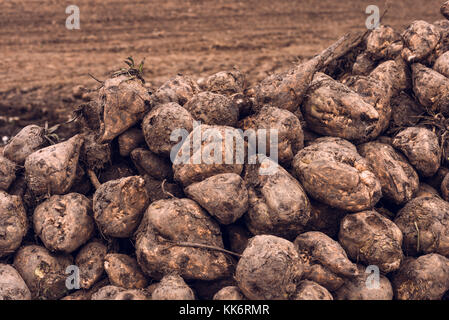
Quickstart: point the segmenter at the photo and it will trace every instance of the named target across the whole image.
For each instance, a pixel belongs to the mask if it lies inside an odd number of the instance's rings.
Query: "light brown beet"
[[[185,282],[183,278],[175,274],[164,276],[158,284],[152,294],[152,300],[195,300],[195,295],[193,291]]]
[[[51,300],[55,300],[63,297],[67,293],[65,271],[56,257],[50,254],[48,250],[43,247],[35,245],[29,245],[19,249],[14,259],[14,266],[24,280],[31,292],[33,299],[38,298]]]
[[[315,282],[307,280],[304,280],[299,283],[297,291],[294,296],[293,300],[333,300],[331,293],[327,289],[320,285]]]
[[[292,165],[299,180],[309,195],[319,201],[336,208],[354,212],[361,211],[373,207],[381,197],[381,187],[380,183],[373,173],[371,172],[365,159],[360,156],[357,152],[356,147],[349,142],[339,138],[326,137],[317,139],[314,143],[298,152],[294,159]]]
[[[438,254],[429,254],[415,258],[409,258],[404,262],[399,270],[393,277],[392,281],[396,300],[440,300],[449,288],[449,260]]]
[[[113,237],[122,238],[126,238],[131,236],[139,224],[145,210],[149,203],[148,196],[146,192],[144,178],[137,176],[133,176],[118,180],[114,180],[104,183],[95,193],[93,200],[94,217],[98,227],[103,235]]]
[[[3,152],[3,156],[12,161],[22,166],[28,156],[46,145],[47,142],[45,138],[45,129],[36,125],[30,125],[23,128],[17,135],[13,137],[5,147]]]
[[[449,203],[437,197],[432,196],[428,197],[422,197],[416,198],[407,203],[398,213],[394,221],[397,226],[401,229],[404,238],[403,243],[403,250],[408,255],[412,255],[434,253],[438,253],[445,256],[449,256],[449,230],[448,226],[449,216]]]
[[[366,40],[366,53],[376,60],[388,58],[389,56],[391,46],[395,43],[401,41],[401,37],[393,28],[389,26],[382,25],[377,28],[371,31]]]
[[[147,90],[139,79],[131,79],[124,75],[113,78],[107,79],[99,92],[99,96],[101,100],[101,104],[100,108],[103,110],[103,117],[101,127],[102,136],[99,142],[103,143],[111,141],[118,136],[136,124],[150,108],[150,96]]]
[[[25,174],[28,187],[35,195],[54,194],[64,194],[69,191],[73,184],[76,175],[76,171],[81,147],[83,143],[83,139],[81,135],[76,135],[67,141],[41,149],[28,156],[25,162]]]
[[[16,178],[16,164],[4,157],[0,155],[0,190],[2,190],[7,191]]]
[[[239,174],[242,172],[244,160],[244,142],[242,134],[235,128],[223,126],[216,126],[200,125],[193,130],[180,146],[179,150],[173,160],[174,179],[180,183],[185,187],[192,183],[201,181],[211,176],[223,173],[232,173]]]
[[[76,265],[79,267],[80,275],[80,287],[83,289],[89,289],[100,279],[104,272],[104,258],[107,253],[107,249],[105,245],[98,241],[91,241],[82,247],[78,253],[75,260]]]
[[[177,136],[171,137],[178,132],[185,131],[184,134],[190,133],[193,129],[194,119],[188,111],[176,103],[169,103],[158,106],[146,115],[142,123],[142,128],[147,145],[151,151],[159,155],[170,156],[173,148],[178,143]]]
[[[24,236],[25,236],[28,230],[28,221],[25,209],[22,201],[20,197],[7,194],[6,192],[0,191],[0,257],[13,253],[20,245]]]
[[[433,69],[447,78],[449,77],[449,52],[445,52],[440,56],[438,58],[435,62],[433,66]]]
[[[205,89],[208,91],[221,94],[228,95],[232,95],[238,93],[242,93],[246,86],[246,82],[244,74],[237,69],[235,68],[228,71],[222,71],[212,75],[208,77],[205,81]]]
[[[376,265],[382,272],[387,273],[397,270],[399,268],[403,258],[402,247],[402,242],[403,238],[401,230],[390,220],[381,215],[375,211],[366,211],[348,215],[342,220],[339,235],[339,242],[353,261],[359,261],[367,265]]]
[[[314,77],[302,106],[302,110],[309,129],[323,135],[339,137],[350,140],[363,140],[375,129],[380,117],[379,112],[369,103],[353,90],[341,83],[322,73],[317,73]]]
[[[248,187],[249,203],[249,208],[248,212],[245,216],[245,220],[248,228],[253,234],[270,234],[275,235],[289,239],[293,239],[300,233],[304,231],[305,227],[309,221],[311,208],[310,203],[306,194],[299,182],[284,169],[269,158],[265,158],[258,164],[251,165],[246,165],[245,180]],[[263,173],[269,167],[270,173]]]
[[[417,191],[419,186],[419,178],[416,172],[403,155],[399,153],[389,145],[377,142],[370,142],[358,146],[358,150],[361,156],[365,158],[373,172],[379,181],[382,187],[382,193],[385,198],[397,204],[403,204],[413,198]]]
[[[148,281],[145,276],[140,269],[135,259],[129,256],[124,254],[120,254],[110,253],[105,256],[104,261],[104,268],[107,274],[111,284],[120,287],[128,289],[140,289],[144,288],[148,285]]]
[[[94,300],[114,300],[117,295],[122,292],[126,291],[126,289],[111,285],[107,285],[99,289],[97,292],[93,293],[91,299]]]
[[[31,293],[25,282],[17,271],[13,266],[5,264],[0,264],[0,300],[31,300]]]
[[[433,25],[421,20],[417,21],[414,21],[401,35],[404,42],[404,48],[402,52],[402,56],[405,60],[409,62],[413,62],[420,61],[431,53],[435,48],[440,40],[441,36],[439,29]]]
[[[412,64],[413,84],[413,90],[417,99],[423,106],[436,113],[441,112],[447,114],[449,111],[449,79],[437,72],[418,63]]]
[[[398,133],[393,140],[392,146],[404,153],[410,162],[423,177],[431,177],[437,172],[440,166],[441,158],[441,150],[437,135],[433,132],[425,128],[415,127],[410,127]]]
[[[149,175],[155,179],[160,180],[168,179],[173,180],[173,173],[171,163],[165,159],[160,157],[148,150],[141,148],[137,148],[132,151],[130,155],[133,162],[136,167],[141,175]]]
[[[118,140],[120,156],[125,157],[129,156],[132,151],[140,146],[144,143],[145,143],[145,139],[142,130],[138,128],[131,128],[119,136]]]
[[[345,251],[338,242],[332,239],[323,233],[311,231],[301,234],[295,239],[294,244],[304,265],[304,278],[316,282],[330,291],[334,291],[340,287],[344,282],[346,278],[350,278],[356,276],[358,272],[356,266],[348,258]]]
[[[178,243],[190,243],[223,248],[222,235],[218,224],[193,201],[189,199],[160,200],[152,203],[148,208],[136,235],[136,253],[139,264],[143,271],[153,278],[160,279],[166,274],[176,272],[185,279],[192,279],[213,280],[229,276],[232,271],[232,264],[230,258],[222,252],[206,249],[182,245]]]
[[[213,300],[233,300],[237,301],[242,300],[246,300],[240,289],[236,286],[228,286],[221,289],[214,295]]]
[[[182,75],[177,75],[177,76],[169,80],[162,85],[155,93],[153,99],[155,104],[163,104],[173,102],[178,104],[182,106],[196,93],[200,92],[200,88],[196,82],[188,76]]]
[[[213,125],[236,126],[239,116],[239,109],[230,98],[224,95],[210,92],[202,92],[195,95],[184,104],[184,108],[190,113],[195,120],[199,121],[203,124]]]
[[[364,52],[357,56],[357,58],[352,68],[352,75],[366,75],[370,73],[375,67],[376,66],[376,62],[368,53]]]
[[[186,195],[197,202],[222,224],[231,224],[241,217],[248,210],[248,192],[245,181],[238,175],[233,173],[226,173],[210,177],[200,182],[194,183],[188,186],[185,190]]]
[[[254,300],[288,300],[296,291],[296,287],[303,273],[303,266],[293,243],[282,238],[269,235],[258,235],[250,240],[248,246],[243,253],[239,261],[236,269],[235,278],[242,293],[248,298]]]
[[[241,126],[245,133],[252,129],[258,143],[265,143],[267,152],[272,150],[276,146],[272,146],[270,140],[272,132],[277,134],[277,141],[275,141],[278,151],[278,158],[281,163],[290,163],[294,156],[304,145],[304,136],[301,124],[298,118],[292,113],[287,110],[285,110],[273,107],[264,107],[256,114],[250,116],[241,121]],[[253,147],[256,147],[254,140]]]
[[[80,194],[72,193],[62,196],[57,195],[53,196],[38,206],[34,211],[33,220],[35,234],[40,237],[46,248],[52,251],[59,251],[67,253],[73,252],[90,239],[94,231],[94,222],[92,216],[92,201]]]
[[[388,278],[381,274],[375,276],[371,270],[361,265],[358,265],[359,272],[359,276],[347,280],[334,294],[336,300],[393,300],[393,288]],[[377,271],[374,268],[373,271]]]

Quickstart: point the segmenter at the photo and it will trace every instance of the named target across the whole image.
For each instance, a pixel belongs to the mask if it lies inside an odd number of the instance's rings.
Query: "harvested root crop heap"
[[[26,126],[0,150],[0,299],[132,300],[197,299],[288,299],[292,300],[373,299],[447,299],[449,288],[449,20],[432,22],[416,21],[401,33],[385,25],[363,34],[346,35],[317,56],[282,73],[272,75],[251,88],[237,68],[196,80],[179,74],[154,91],[145,84],[143,68],[128,57],[128,67],[113,73],[96,91],[96,97],[77,108],[73,117],[79,131],[67,141],[57,141],[57,127]],[[441,7],[441,14],[449,19],[449,1]]]

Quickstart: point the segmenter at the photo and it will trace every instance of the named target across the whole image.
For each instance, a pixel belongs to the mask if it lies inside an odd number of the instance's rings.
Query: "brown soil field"
[[[0,0],[0,136],[15,134],[20,127],[32,122],[42,125],[46,120],[51,124],[67,120],[71,115],[70,110],[82,102],[73,98],[72,90],[77,84],[92,88],[97,85],[88,73],[104,80],[109,72],[121,68],[125,57],[132,56],[138,61],[146,57],[145,79],[155,88],[177,73],[191,74],[196,78],[236,66],[246,73],[250,84],[260,80],[269,74],[285,69],[291,64],[314,55],[347,32],[365,29],[365,8],[371,4],[378,5],[382,11],[385,7],[385,1],[365,0],[348,0],[344,1],[328,0],[192,0],[188,1],[160,0],[103,1],[99,0]],[[442,18],[438,13],[441,0],[401,0],[391,1],[389,10],[383,22],[400,30],[415,20],[425,20],[431,22]],[[73,4],[80,8],[81,30],[69,30],[65,28],[66,7]]]

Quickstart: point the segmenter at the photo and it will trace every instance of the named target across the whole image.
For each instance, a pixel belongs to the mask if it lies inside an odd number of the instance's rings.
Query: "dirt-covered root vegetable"
[[[114,180],[104,183],[94,194],[93,202],[94,218],[101,233],[106,236],[121,238],[126,238],[131,236],[139,224],[144,212],[148,205],[149,201],[145,186],[145,180],[139,176],[133,176],[118,180]]]
[[[332,294],[324,287],[320,285],[315,282],[307,280],[302,280],[297,287],[297,291],[292,299],[293,300],[333,300]]]
[[[353,261],[359,261],[367,265],[376,265],[382,272],[387,273],[397,270],[399,268],[403,258],[402,247],[402,242],[403,238],[401,230],[389,219],[374,211],[366,211],[347,215],[341,222],[339,236],[339,242]]]
[[[226,173],[210,177],[200,182],[189,185],[185,190],[186,195],[197,202],[222,224],[231,224],[241,217],[248,210],[248,191],[244,180],[239,175],[232,173]]]
[[[80,150],[84,140],[81,135],[77,135],[64,142],[41,149],[28,156],[25,162],[25,174],[28,187],[35,195],[56,194],[64,194],[69,191],[73,184],[76,174]]]
[[[402,56],[406,61],[411,62],[415,62],[421,60],[430,54],[435,48],[439,42],[441,38],[441,34],[438,27],[421,20],[412,23],[401,35],[404,43],[404,48],[402,52]]]
[[[297,153],[292,164],[294,170],[302,185],[311,197],[330,206],[344,210],[356,212],[371,208],[378,202],[382,195],[380,182],[370,170],[368,164],[365,159],[358,154],[355,146],[349,142],[339,138],[326,137],[317,139],[313,144],[303,149]]]
[[[374,106],[366,102],[363,97],[345,85],[322,73],[317,73],[314,77],[302,106],[305,121],[310,129],[320,134],[344,138],[350,140],[363,140],[375,129],[380,116]]]
[[[449,259],[437,254],[428,254],[415,258],[407,258],[402,265],[398,272],[394,275],[392,280],[395,298],[399,300],[440,300],[449,288]]]
[[[344,51],[351,50],[352,47],[357,45],[358,40],[345,35],[329,47],[313,58],[303,63],[299,64],[284,72],[271,75],[266,78],[253,89],[255,102],[254,105],[255,112],[266,106],[275,107],[287,110],[293,112],[297,110],[303,101],[307,90],[313,77],[316,72],[327,65],[335,59],[339,53],[344,54]]]
[[[221,94],[227,95],[231,95],[243,92],[246,86],[244,74],[236,68],[231,69],[233,70],[226,71],[222,71],[212,75],[205,79],[205,89],[208,91]]]
[[[414,169],[403,155],[399,153],[390,145],[378,142],[369,142],[358,146],[358,150],[361,156],[365,158],[369,165],[372,171],[379,180],[382,187],[382,193],[385,198],[397,204],[403,204],[413,198],[417,191],[419,186],[419,179],[418,175]]]
[[[344,210],[333,208],[327,205],[311,199],[311,210],[310,219],[305,229],[309,231],[317,231],[322,232],[330,237],[334,238],[338,233],[341,219],[347,214]]]
[[[83,134],[84,142],[81,148],[80,155],[80,162],[85,164],[88,169],[95,170],[99,170],[105,168],[108,164],[112,162],[112,153],[110,144],[104,144],[97,141],[94,133]]]
[[[234,173],[239,174],[242,172],[245,155],[243,136],[240,131],[232,127],[222,126],[218,126],[200,125],[194,129],[179,147],[178,151],[172,159],[173,163],[174,179],[179,182],[185,187],[192,183],[201,181],[211,176],[223,173]]]
[[[350,278],[357,275],[357,266],[349,260],[346,253],[339,243],[323,233],[311,231],[301,234],[295,239],[294,244],[304,265],[304,274],[303,278],[313,281],[317,283],[331,291],[334,291],[340,287],[346,278]]]
[[[99,96],[101,100],[101,107],[103,111],[103,117],[101,127],[102,136],[99,143],[109,142],[136,124],[141,119],[148,110],[151,104],[150,99],[150,95],[145,87],[139,79],[131,79],[124,75],[113,78],[107,79],[99,92]]]
[[[99,289],[97,292],[93,293],[91,299],[94,300],[114,300],[117,295],[122,292],[126,291],[126,289],[112,285],[108,285]]]
[[[39,126],[35,125],[30,125],[23,128],[17,135],[13,137],[10,141],[5,147],[3,152],[3,156],[12,161],[20,165],[24,163],[26,158],[31,154],[43,147],[46,143],[45,134],[45,129]]]
[[[25,282],[17,271],[13,266],[5,264],[0,264],[0,300],[31,300],[31,293]]]
[[[399,58],[394,59],[396,60],[389,60],[382,63],[377,66],[369,75],[370,78],[379,83],[384,83],[387,88],[392,90],[392,96],[395,96],[404,90],[412,89],[412,80],[410,71],[408,66],[406,62]]]
[[[146,149],[141,148],[137,148],[132,151],[130,155],[133,162],[140,174],[141,175],[149,175],[155,179],[162,180],[166,179],[173,180],[173,173],[171,165],[167,160],[158,156],[152,152]]]
[[[140,269],[136,260],[128,255],[122,254],[115,254],[111,253],[106,255],[104,259],[104,268],[107,274],[111,284],[117,286],[128,289],[140,289],[144,288],[148,285],[148,281],[145,276]]]
[[[297,284],[301,278],[303,271],[303,265],[293,243],[285,239],[270,235],[258,235],[250,240],[248,246],[243,253],[239,261],[236,269],[235,278],[241,291],[248,299],[255,300],[288,300],[296,291]]]
[[[447,51],[438,57],[433,66],[433,69],[447,78],[449,78],[449,51]]]
[[[238,286],[228,286],[221,289],[213,296],[213,300],[233,300],[237,301],[242,300],[246,300],[246,298],[242,293]]]
[[[394,43],[402,41],[399,33],[395,32],[395,30],[389,26],[382,25],[377,28],[371,31],[366,40],[366,48],[365,52],[371,56],[375,60],[389,58],[389,50]]]
[[[129,289],[124,291],[119,292],[115,295],[113,300],[150,300],[150,298],[146,293],[144,290],[133,289]]]
[[[265,158],[256,164],[251,164],[247,165],[245,175],[245,180],[248,187],[249,203],[249,207],[248,212],[245,216],[245,221],[248,228],[253,234],[271,234],[289,239],[293,239],[300,233],[304,232],[305,227],[309,221],[311,208],[310,203],[306,194],[299,182],[286,171],[286,170],[269,158]],[[268,174],[266,170],[270,170]]]
[[[419,127],[410,127],[398,133],[393,140],[392,145],[397,149],[403,152],[410,162],[423,177],[431,177],[437,172],[440,166],[441,158],[441,147],[440,149],[438,138],[436,134],[428,129]]]
[[[364,52],[357,56],[357,57],[352,68],[352,74],[355,75],[366,75],[368,74],[375,68],[376,62],[368,53]]]
[[[440,9],[441,14],[447,19],[449,19],[449,1],[444,2],[441,6]]]
[[[146,143],[151,151],[159,155],[162,155],[167,157],[171,155],[172,149],[177,145],[179,137],[184,137],[193,130],[194,119],[188,111],[176,103],[166,103],[155,108],[146,115],[142,123],[142,128]]]
[[[273,141],[277,144],[278,159],[282,163],[290,163],[294,156],[304,145],[304,136],[301,124],[298,118],[292,113],[287,110],[285,110],[273,107],[263,107],[257,114],[249,116],[242,121],[242,129],[246,132],[252,131],[259,144],[261,142],[265,144],[267,152],[277,146],[272,146],[270,141],[271,135],[276,134],[278,139]],[[254,145],[257,142],[253,141]]]
[[[435,196],[423,197],[416,198],[408,202],[398,213],[394,221],[396,225],[400,228],[403,234],[403,246],[404,252],[408,255],[412,255],[434,253],[438,253],[445,256],[449,256],[449,203]]]
[[[393,289],[391,283],[388,278],[381,274],[374,273],[378,270],[374,268],[368,268],[358,264],[359,275],[351,279],[349,279],[333,294],[336,300],[393,300]]]
[[[177,75],[177,76],[169,80],[162,85],[155,93],[153,99],[155,104],[163,104],[173,102],[178,104],[182,106],[183,105],[196,94],[201,91],[198,84],[192,79],[188,76],[182,75]]]
[[[220,227],[197,203],[189,199],[171,199],[153,202],[148,208],[140,226],[136,233],[136,255],[141,269],[151,277],[159,279],[167,274],[176,272],[185,279],[215,280],[229,276],[232,271],[232,260],[226,253],[219,251],[224,248]]]
[[[145,183],[145,188],[147,189],[147,193],[149,198],[149,202],[151,203],[155,201],[165,199],[169,199],[173,197],[182,198],[184,195],[182,188],[176,183],[171,183],[164,180],[164,181],[157,180],[147,175],[144,175]]]
[[[391,102],[392,110],[392,121],[390,125],[391,128],[400,128],[404,127],[415,126],[419,121],[421,116],[424,112],[424,108],[407,94],[408,93],[402,92],[397,96],[392,98]]]
[[[19,249],[14,259],[14,266],[24,280],[31,292],[33,298],[39,298],[51,300],[55,300],[63,297],[67,293],[66,282],[66,276],[65,271],[56,257],[52,255],[48,250],[43,247],[35,245],[29,245]]]
[[[178,275],[174,274],[170,274],[163,277],[156,287],[152,294],[152,300],[195,300],[195,295],[193,291],[185,282],[183,278]]]
[[[94,231],[94,222],[92,216],[92,201],[83,195],[74,193],[61,196],[57,195],[53,196],[38,206],[34,211],[33,220],[35,234],[40,237],[46,248],[52,251],[59,251],[67,253],[73,252],[90,239]]]
[[[16,178],[16,164],[13,162],[4,157],[0,155],[0,190],[4,190],[7,191]]]
[[[80,273],[80,288],[85,289],[89,289],[100,279],[104,272],[104,259],[107,253],[107,247],[99,241],[91,241],[82,247],[78,253],[75,260],[75,265],[78,266]]]
[[[20,197],[10,195],[3,191],[0,191],[0,257],[13,253],[20,245],[24,236],[25,236],[28,230],[28,221],[25,209],[22,201]]]
[[[119,136],[118,140],[120,156],[124,157],[128,157],[132,151],[140,146],[145,143],[145,141],[143,133],[141,129],[137,128],[131,128]]]
[[[425,107],[436,113],[441,112],[445,114],[449,113],[449,79],[436,71],[426,67],[421,64],[417,63],[412,65],[413,85],[413,90],[416,97],[420,103]]]
[[[204,124],[213,125],[219,125],[236,126],[239,116],[239,109],[234,103],[232,99],[224,95],[210,92],[202,92],[193,96],[188,102],[184,104],[184,108],[192,115],[194,119]]]

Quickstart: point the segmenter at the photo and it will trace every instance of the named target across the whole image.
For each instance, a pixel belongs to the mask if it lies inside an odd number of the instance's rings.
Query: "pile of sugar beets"
[[[179,74],[154,91],[144,84],[142,65],[136,66],[130,58],[127,66],[102,82],[93,99],[75,110],[78,133],[66,141],[55,143],[55,130],[32,125],[25,127],[3,148],[0,166],[0,299],[113,299],[117,300],[164,299],[446,299],[449,289],[449,115],[449,20],[433,22],[415,21],[401,34],[385,25],[362,34],[348,34],[309,61],[296,65],[284,73],[274,74],[252,87],[247,87],[245,77],[237,70],[223,71],[197,81]],[[242,143],[245,130],[273,129],[278,131],[278,163],[271,157],[259,157],[257,161],[215,163],[201,157],[199,163],[170,161],[170,153],[178,149],[177,158],[188,148],[174,149],[180,141],[170,137],[177,129],[184,129],[191,139],[211,129],[221,133],[230,132]],[[198,152],[224,153],[238,146],[209,138],[200,141]],[[449,19],[449,6],[447,1],[441,8],[442,15]],[[258,138],[273,143],[258,130]],[[271,174],[262,174],[262,169],[272,167]]]

